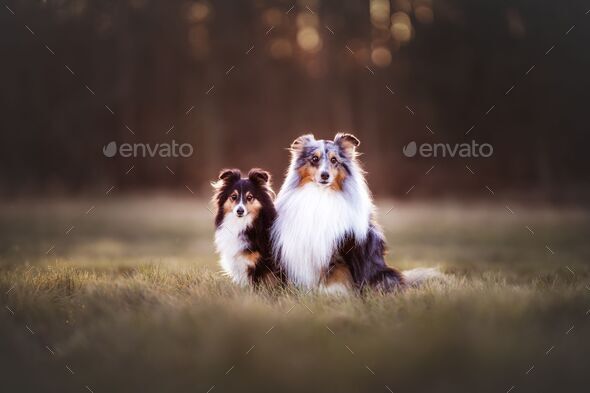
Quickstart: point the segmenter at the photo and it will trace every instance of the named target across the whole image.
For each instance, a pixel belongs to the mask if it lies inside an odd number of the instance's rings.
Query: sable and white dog
[[[270,231],[274,256],[285,272],[289,280],[303,288],[320,288],[330,293],[345,294],[352,289],[363,289],[366,285],[386,291],[395,290],[438,274],[434,269],[417,269],[403,273],[387,266],[384,260],[385,246],[384,236],[374,220],[374,204],[361,167],[358,162],[356,148],[361,142],[351,134],[338,133],[333,140],[317,140],[310,134],[299,137],[292,144],[290,149],[292,157],[285,181],[275,201],[277,217]]]

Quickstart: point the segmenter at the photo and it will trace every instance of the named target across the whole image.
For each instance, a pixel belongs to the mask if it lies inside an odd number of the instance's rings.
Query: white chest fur
[[[220,257],[220,264],[224,272],[236,283],[240,285],[246,285],[249,283],[248,274],[248,268],[253,265],[252,261],[248,259],[244,256],[244,252],[248,250],[248,243],[244,231],[252,225],[252,219],[249,214],[245,217],[239,218],[233,214],[227,214],[222,223],[215,233],[215,241],[216,249]]]
[[[358,241],[364,240],[367,234],[372,206],[368,193],[351,194],[320,187],[313,183],[309,183],[303,187],[285,191],[280,194],[276,204],[278,213],[272,232],[276,250],[279,250],[281,261],[287,272],[289,279],[298,285],[310,288],[318,286],[322,275],[326,270],[340,242],[346,234],[353,234]]]

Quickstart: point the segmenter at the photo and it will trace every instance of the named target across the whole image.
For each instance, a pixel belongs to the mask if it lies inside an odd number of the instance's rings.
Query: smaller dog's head
[[[353,134],[338,133],[333,140],[316,140],[312,134],[309,134],[298,137],[292,144],[290,148],[292,155],[292,166],[298,173],[300,186],[312,182],[321,187],[330,188],[337,190],[341,190],[346,178],[352,175],[351,167],[356,164],[356,147],[361,143]]]
[[[238,219],[244,219],[247,217],[252,221],[258,217],[264,208],[273,206],[274,193],[272,190],[270,182],[271,177],[269,173],[258,168],[254,168],[248,173],[248,177],[243,178],[239,169],[227,169],[220,172],[218,180],[212,184],[214,188],[215,192],[213,200],[217,207],[216,225],[219,226],[225,216],[232,214]]]

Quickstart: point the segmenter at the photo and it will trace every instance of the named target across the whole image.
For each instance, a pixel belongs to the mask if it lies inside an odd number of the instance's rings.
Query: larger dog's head
[[[225,216],[232,214],[238,219],[249,219],[251,223],[266,210],[270,210],[274,211],[273,198],[274,200],[274,193],[271,187],[271,177],[269,173],[258,168],[254,168],[249,172],[247,177],[243,178],[240,170],[236,169],[226,169],[221,171],[217,181],[211,184],[215,191],[212,201],[216,204],[217,210],[215,223],[217,227],[222,223]]]
[[[313,183],[320,187],[329,188],[336,190],[342,190],[346,178],[352,175],[352,168],[356,165],[356,157],[357,155],[356,148],[361,143],[354,135],[345,133],[338,133],[333,140],[316,140],[312,134],[308,134],[298,137],[292,144],[290,148],[292,156],[292,169],[297,171],[299,179],[298,185],[302,186],[309,183]]]

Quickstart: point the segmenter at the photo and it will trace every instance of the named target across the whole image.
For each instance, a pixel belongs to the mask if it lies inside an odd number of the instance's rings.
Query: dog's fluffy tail
[[[417,287],[423,284],[428,281],[433,280],[443,280],[446,276],[436,268],[416,268],[409,270],[403,271],[402,273],[405,283],[409,287]]]

